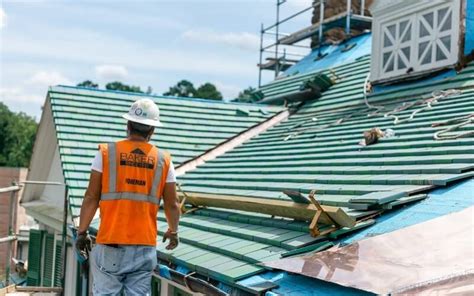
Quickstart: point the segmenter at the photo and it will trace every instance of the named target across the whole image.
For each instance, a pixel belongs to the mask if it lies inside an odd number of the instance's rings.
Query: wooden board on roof
[[[313,218],[317,210],[315,206],[311,204],[304,204],[286,201],[262,199],[236,196],[230,196],[211,194],[206,194],[187,192],[184,194],[180,192],[180,198],[185,198],[186,203],[196,206],[216,207],[221,208],[241,210],[267,214],[283,217],[287,217],[299,220],[308,221]],[[332,224],[334,220],[339,225],[349,227],[355,226],[355,219],[346,214],[341,208],[328,206],[322,206],[325,213],[332,219],[328,219],[323,215],[320,222],[324,224]]]

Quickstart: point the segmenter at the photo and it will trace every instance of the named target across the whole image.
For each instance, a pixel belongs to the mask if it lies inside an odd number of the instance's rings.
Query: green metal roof
[[[474,167],[474,141],[473,137],[439,141],[433,139],[434,133],[446,127],[432,128],[430,124],[472,114],[474,110],[473,98],[474,92],[471,88],[474,84],[474,63],[470,64],[460,73],[454,77],[413,87],[409,86],[371,95],[368,99],[371,105],[386,106],[386,112],[394,109],[402,103],[419,100],[421,95],[429,97],[432,91],[453,88],[462,89],[462,93],[441,99],[429,109],[417,113],[412,120],[406,120],[412,112],[424,106],[416,106],[397,113],[402,122],[396,125],[393,118],[383,116],[383,112],[374,116],[369,116],[370,112],[364,102],[363,87],[370,65],[370,59],[366,57],[355,62],[334,68],[330,71],[341,79],[319,98],[307,103],[287,120],[239,146],[179,178],[183,188],[186,192],[208,193],[290,200],[282,191],[288,189],[308,193],[313,189],[317,189],[317,198],[322,204],[365,209],[375,204],[387,203],[455,180],[473,176],[471,171]],[[383,138],[375,145],[364,147],[357,144],[363,138],[363,132],[375,127],[394,129],[396,136],[391,138]],[[278,80],[263,88],[268,93],[289,91],[303,79],[307,79],[311,73]],[[461,131],[474,131],[474,123],[461,127]]]
[[[133,102],[145,95],[71,87],[58,86],[49,88],[48,96],[50,101],[57,135],[62,166],[69,191],[73,217],[78,215],[83,196],[88,183],[91,162],[98,149],[98,144],[119,140],[126,137],[126,120],[121,117]],[[283,109],[279,107],[222,102],[209,100],[153,96],[146,96],[155,101],[160,106],[160,118],[164,126],[155,130],[155,134],[152,139],[152,143],[170,152],[175,166],[179,166],[183,162],[203,153],[214,146],[267,119]]]
[[[393,119],[380,116],[370,117],[362,95],[362,88],[369,69],[369,58],[332,69],[340,80],[319,99],[306,104],[284,122],[179,178],[185,192],[220,194],[290,200],[282,191],[288,188],[306,193],[313,189],[317,189],[317,198],[324,204],[344,207],[349,215],[360,218],[374,213],[373,208],[386,209],[425,198],[425,194],[416,193],[463,178],[471,177],[474,166],[474,138],[467,138],[445,141],[435,141],[432,134],[440,128],[431,128],[431,123],[454,118],[472,113],[474,109],[472,102],[474,91],[465,88],[474,84],[474,64],[470,66],[454,78],[413,88],[381,93],[369,98],[371,104],[383,104],[389,111],[404,101],[419,100],[417,96],[448,88],[463,88],[463,93],[442,100],[431,109],[417,113],[413,120],[394,125]],[[324,238],[314,239],[308,235],[308,223],[290,222],[299,229],[290,230],[281,225],[266,225],[267,228],[257,228],[261,219],[267,223],[280,220],[256,217],[245,220],[249,214],[239,212],[233,216],[243,221],[236,223],[224,215],[220,216],[205,215],[210,210],[199,210],[182,218],[183,243],[190,247],[183,250],[167,251],[159,245],[159,257],[225,282],[233,282],[257,272],[255,263],[271,260],[296,251],[314,251],[340,236],[372,224],[373,220],[359,223],[354,229],[341,229]],[[315,73],[276,80],[262,90],[275,95],[292,91]],[[383,139],[375,145],[364,147],[358,145],[364,131],[373,127],[395,129],[396,137]],[[299,235],[306,243],[294,246],[276,236],[268,240],[266,234],[287,230],[289,235]],[[232,274],[238,264],[245,266],[243,274]],[[417,107],[399,113],[402,119],[410,115]],[[474,130],[473,124],[462,127],[461,131]],[[227,250],[234,245],[246,252]],[[342,118],[346,118],[342,123],[326,126]],[[264,257],[252,258],[255,253],[262,253]],[[227,211],[211,210],[216,215]],[[236,237],[247,242],[235,241]],[[272,252],[261,252],[261,248]]]
[[[283,219],[276,219],[266,215],[252,214],[233,211],[228,211],[212,209],[201,209],[181,217],[180,226],[180,247],[172,251],[165,250],[165,244],[158,243],[158,258],[186,267],[203,275],[208,276],[231,285],[241,279],[266,270],[257,263],[265,261],[279,259],[281,255],[291,251],[314,243],[320,240],[309,236],[306,223]],[[159,242],[162,234],[167,230],[166,220],[160,212],[159,223]]]
[[[431,109],[417,113],[413,120],[394,125],[393,119],[381,116],[369,116],[362,93],[364,81],[369,70],[369,57],[322,73],[339,76],[339,80],[317,100],[307,103],[285,121],[254,138],[179,178],[185,192],[207,193],[290,200],[281,191],[290,189],[307,193],[313,189],[317,190],[317,199],[324,204],[342,206],[350,215],[359,218],[375,212],[371,208],[384,209],[426,197],[417,193],[462,178],[469,177],[474,166],[474,138],[440,141],[433,140],[433,133],[441,128],[431,128],[432,123],[454,118],[474,112],[472,101],[474,91],[467,88],[474,84],[474,65],[470,65],[455,77],[434,83],[376,94],[369,97],[370,104],[395,108],[402,102],[418,100],[417,96],[429,93],[436,89],[463,88],[463,93],[442,100]],[[358,224],[354,229],[341,229],[327,237],[313,238],[308,234],[307,223],[272,217],[266,215],[218,209],[200,209],[183,216],[180,225],[181,246],[173,251],[166,250],[165,245],[158,242],[158,257],[229,284],[265,270],[258,263],[294,254],[300,251],[313,251],[328,246],[327,241],[354,230],[371,225],[373,220]],[[50,94],[59,141],[62,163],[70,190],[73,213],[77,214],[87,182],[91,160],[99,143],[116,140],[124,136],[125,122],[119,117],[136,97],[131,95],[59,87],[51,89]],[[217,144],[278,112],[281,108],[153,97],[161,107],[165,129],[159,131],[156,145],[171,151],[177,164],[198,155]],[[273,95],[292,91],[316,72],[277,80],[261,90]],[[392,128],[397,135],[392,138],[382,139],[375,145],[364,147],[358,145],[364,131],[373,127]],[[163,213],[159,213],[159,241],[167,227]],[[399,113],[404,118],[412,113],[417,107]],[[462,127],[461,131],[472,131],[474,126],[470,124]],[[97,229],[99,221],[94,221],[93,227]],[[342,123],[333,124],[342,118]]]

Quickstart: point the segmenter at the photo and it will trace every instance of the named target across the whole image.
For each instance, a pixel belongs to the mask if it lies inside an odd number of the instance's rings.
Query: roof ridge
[[[217,100],[202,98],[198,98],[182,97],[174,96],[156,95],[141,93],[135,93],[123,91],[113,90],[108,90],[91,88],[75,86],[61,85],[57,85],[48,87],[48,92],[57,92],[57,88],[65,88],[70,89],[83,90],[93,92],[100,92],[104,93],[124,95],[133,97],[133,96],[157,98],[164,99],[183,100],[201,102],[205,103],[220,104],[249,106],[270,107],[275,107],[273,106],[269,106],[265,104],[253,103],[241,102],[227,101],[223,99],[221,100]]]

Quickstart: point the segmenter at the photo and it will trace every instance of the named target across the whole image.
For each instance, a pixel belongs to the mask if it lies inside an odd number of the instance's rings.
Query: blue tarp
[[[474,29],[473,31],[474,25],[474,0],[467,0],[466,5],[466,21],[465,26],[466,30],[465,35],[465,39],[464,54],[467,55],[474,51]]]
[[[370,54],[371,52],[372,38],[370,33],[365,33],[338,45],[328,45],[321,47],[321,49],[315,49],[308,55],[284,72],[285,75],[292,75],[299,74],[321,70],[329,69],[336,66],[354,61],[359,58]],[[346,45],[356,44],[350,50],[343,52]],[[317,60],[320,51],[322,55],[328,54],[321,59]]]

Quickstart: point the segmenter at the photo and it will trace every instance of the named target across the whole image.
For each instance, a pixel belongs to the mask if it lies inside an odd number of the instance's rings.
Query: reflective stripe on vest
[[[124,192],[113,192],[111,193],[105,193],[101,195],[101,200],[118,200],[122,199],[138,201],[142,201],[149,202],[154,204],[159,205],[160,201],[159,200],[156,196],[147,195],[138,193]]]
[[[139,193],[127,192],[116,192],[116,187],[117,173],[116,164],[117,160],[116,156],[117,154],[116,143],[108,143],[108,151],[109,173],[109,193],[102,193],[101,198],[103,200],[119,200],[124,199],[129,200],[150,202],[159,206],[160,200],[157,196],[157,193],[159,188],[165,162],[165,154],[160,150],[158,150],[157,160],[157,164],[155,170],[150,194],[148,195]]]
[[[164,164],[165,162],[165,155],[160,151],[162,150],[158,150],[158,153],[157,168],[154,175],[153,180],[151,191],[150,195],[156,197],[162,176]]]
[[[116,144],[112,142],[113,143],[108,143],[108,152],[109,172],[109,192],[115,192],[116,190],[116,171]]]

